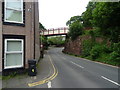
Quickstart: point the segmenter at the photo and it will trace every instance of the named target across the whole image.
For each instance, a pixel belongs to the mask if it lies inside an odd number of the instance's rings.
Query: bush
[[[97,37],[101,37],[102,36],[100,30],[100,28],[97,28],[97,27],[93,29],[94,35]]]
[[[102,52],[102,46],[100,45],[96,45],[91,49],[90,54],[90,55],[93,60],[98,58],[99,57],[101,52]]]
[[[90,30],[84,30],[83,34],[84,33],[86,35],[90,35],[96,37],[101,37],[101,35],[100,28],[96,28],[98,27],[95,28]]]
[[[107,44],[104,45],[103,43],[102,48],[104,53],[108,54],[112,52],[112,50],[110,49],[111,48],[106,45]]]
[[[110,60],[117,62],[120,62],[120,54],[114,51],[110,54]]]
[[[113,43],[111,46],[111,50],[114,51],[110,54],[110,58],[109,59],[115,62],[118,62],[119,66],[120,64],[120,42],[118,43]]]
[[[118,43],[112,43],[111,47],[112,51],[117,51],[115,52],[120,53],[120,42]]]
[[[90,52],[90,56],[92,60],[100,61],[103,62],[115,65],[120,65],[120,43],[115,43],[109,47],[107,45],[103,44],[95,43],[95,44],[92,48]]]
[[[92,59],[95,59],[99,57],[101,53],[102,54],[110,54],[112,52],[110,48],[104,43],[100,44],[101,43],[95,43],[95,44],[92,49],[90,53],[90,54],[92,57]]]
[[[90,52],[93,46],[93,42],[90,40],[84,40],[83,43],[82,47],[83,46],[82,52],[82,56],[85,57],[89,56],[90,54]]]

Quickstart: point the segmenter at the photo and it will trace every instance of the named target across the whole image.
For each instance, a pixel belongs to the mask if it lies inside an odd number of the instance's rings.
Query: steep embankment
[[[110,43],[109,39],[102,37],[93,37],[90,35],[81,35],[83,36],[79,36],[77,39],[73,40],[69,40],[71,39],[67,40],[67,41],[65,45],[65,47],[63,51],[65,53],[66,53],[78,56],[92,60],[101,62],[113,65],[118,65],[116,66],[120,65],[119,59],[119,55],[117,55],[117,48],[115,48],[119,46],[119,43],[115,44],[111,44],[111,41]]]

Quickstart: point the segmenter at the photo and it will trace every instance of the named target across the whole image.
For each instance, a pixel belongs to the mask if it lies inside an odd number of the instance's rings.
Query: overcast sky
[[[88,3],[91,0],[39,0],[39,20],[45,27],[47,29],[53,28],[66,27],[66,23],[70,18],[70,17],[78,15],[81,15],[83,11],[84,12],[86,9],[86,7]]]

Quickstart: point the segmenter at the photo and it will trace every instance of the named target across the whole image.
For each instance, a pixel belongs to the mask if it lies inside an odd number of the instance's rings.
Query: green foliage
[[[20,79],[27,77],[26,78],[28,77],[28,72],[26,70],[25,72],[20,74],[17,72],[12,72],[12,73],[5,76],[0,76],[1,79],[4,80],[8,80],[13,78]]]
[[[118,43],[112,43],[111,48],[111,50],[116,52],[119,53],[120,53],[120,42]]]
[[[85,57],[89,56],[90,54],[90,52],[93,46],[93,42],[90,40],[84,40],[83,43],[82,48],[83,46],[82,52],[82,56]]]
[[[47,37],[43,36],[40,36],[40,39],[41,43],[44,47],[44,49],[47,49],[48,47]]]
[[[98,27],[94,28],[93,30],[95,37],[102,37],[102,34],[100,32],[100,28],[96,28]]]
[[[114,3],[116,2],[107,3],[109,2],[104,3],[106,2],[100,2],[102,3],[98,3],[97,2],[96,7],[93,11],[92,14],[92,18],[93,16],[92,22],[95,27],[99,27],[102,34],[105,36],[109,37],[111,40],[111,41],[116,43],[120,41],[120,36],[119,38],[120,34],[120,23],[117,22],[120,22],[120,2]]]
[[[102,36],[106,36],[106,37],[110,38],[110,40],[114,43],[116,43],[120,41],[120,23],[117,22],[120,22],[120,2],[96,2],[98,3],[93,2],[89,2],[87,6],[87,7],[86,11],[82,14],[83,24],[84,27],[97,27],[99,28],[99,32],[100,32]]]
[[[43,44],[46,43],[47,43],[47,37],[43,36],[40,36],[40,41],[41,39]]]
[[[95,38],[98,37],[103,37],[100,32],[100,28],[96,28],[89,30],[85,30],[83,31],[83,35],[90,35],[90,36]]]
[[[68,20],[66,24],[67,26],[70,25],[75,22],[82,22],[83,20],[82,16],[74,16],[69,19],[71,20]]]
[[[113,60],[116,62],[120,62],[120,54],[114,51],[109,55],[112,56],[108,59]]]
[[[80,22],[75,22],[71,24],[69,28],[69,31],[68,36],[71,37],[72,40],[74,40],[80,35],[82,35],[82,32],[83,28]]]
[[[60,46],[64,44],[65,42],[66,41],[62,39],[65,37],[61,36],[57,36],[59,37],[52,37],[48,39],[49,46],[50,45],[55,45]]]
[[[119,62],[119,66],[120,64],[120,42],[118,43],[113,43],[111,46],[111,50],[114,52],[110,53],[110,58],[109,59],[116,62]]]
[[[112,3],[106,2],[99,2],[101,3],[97,3],[96,6],[96,7],[93,11],[92,16],[93,14],[93,19],[94,25],[102,28],[106,28],[105,29],[109,27],[118,26],[120,25],[118,22],[120,21],[119,19],[120,17],[120,10],[119,12],[120,6],[120,1],[119,3],[111,2]]]
[[[72,40],[76,39],[79,35],[83,34],[83,36],[87,35],[91,36],[91,40],[87,40],[87,39],[82,42],[83,44],[82,53],[82,57],[88,57],[94,60],[98,61],[115,65],[120,65],[120,22],[120,2],[89,2],[87,6],[87,7],[86,11],[82,13],[81,17],[79,17],[83,20],[78,19],[75,17],[71,18],[67,23],[69,26],[70,31],[68,35]],[[85,27],[92,27],[93,29],[94,30],[85,31],[83,32],[82,28],[80,30],[80,26],[81,27],[87,28]],[[103,42],[101,43],[96,42],[96,37],[103,39]],[[82,21],[84,23],[79,23]],[[106,43],[108,42],[108,39],[110,43]],[[111,42],[111,46],[110,44]]]
[[[93,11],[96,5],[96,3],[94,2],[89,2],[87,6],[87,10],[86,11],[82,13],[83,21],[83,26],[86,27],[92,27],[91,19],[92,20],[93,19],[92,15],[92,11]]]
[[[0,79],[1,81],[2,77],[0,74]]]
[[[113,43],[109,46],[105,44],[107,43],[98,43],[94,42],[93,44],[92,40],[86,40],[84,41],[83,42],[83,46],[82,57],[85,57],[93,60],[102,62],[114,65],[120,65],[120,42],[118,43]]]
[[[102,52],[103,54],[104,52],[104,47],[103,46],[105,45],[95,44],[92,48],[90,52],[90,55],[93,60],[98,58]]]
[[[116,27],[112,28],[109,28],[110,34],[111,32],[110,36],[109,36],[111,41],[115,43],[120,42],[120,27]]]
[[[45,30],[45,28],[42,24],[42,23],[39,22],[39,29],[41,30]]]

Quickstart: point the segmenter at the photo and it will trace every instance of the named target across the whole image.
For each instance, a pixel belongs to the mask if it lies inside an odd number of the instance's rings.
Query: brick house
[[[28,67],[28,60],[31,59],[35,59],[38,61],[40,56],[39,33],[39,15],[38,6],[38,2],[32,2],[35,0],[31,0],[31,2],[27,2],[23,0],[2,0],[4,1],[0,1],[0,72],[9,70],[18,69],[27,69]]]

